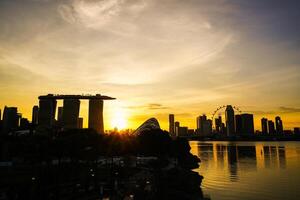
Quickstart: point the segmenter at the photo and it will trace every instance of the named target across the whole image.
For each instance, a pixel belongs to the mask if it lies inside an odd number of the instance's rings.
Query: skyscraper
[[[78,124],[79,113],[80,109],[80,100],[76,99],[64,99],[63,104],[63,128],[68,129],[73,128],[77,128]]]
[[[179,125],[178,130],[178,136],[188,136],[188,127],[180,127]]]
[[[231,105],[227,105],[225,112],[226,123],[227,135],[228,136],[233,136],[235,133],[235,119],[233,107]]]
[[[243,113],[245,114],[241,114],[242,124],[242,130],[241,134],[246,135],[253,135],[254,133],[254,119],[253,114]]]
[[[278,115],[275,119],[276,133],[279,134],[283,134],[283,126],[281,118],[280,118]]]
[[[174,129],[175,129],[174,114],[169,114],[169,132],[171,136],[175,136],[175,135],[174,132],[175,134]]]
[[[210,136],[208,135],[212,134],[212,120],[205,120],[204,122],[203,120],[202,128],[202,132],[203,136]]]
[[[88,128],[90,128],[95,130],[99,133],[104,133],[104,129],[103,114],[103,100],[99,99],[90,99],[89,102],[89,111]]]
[[[177,121],[175,123],[175,136],[178,136],[179,134],[180,123]]]
[[[201,115],[203,116],[198,116],[197,119],[197,130],[196,131],[200,134],[204,133],[203,132],[203,128],[204,124],[207,120],[207,118],[205,114]]]
[[[274,122],[271,120],[269,120],[268,123],[268,128],[269,134],[275,134],[276,131],[275,130]]]
[[[215,119],[216,132],[219,133],[221,133],[222,125],[222,118],[220,115],[219,117]]]
[[[55,119],[56,106],[57,102],[55,99],[40,99],[39,102],[39,108],[38,121],[38,125],[44,127],[51,127],[54,125]]]
[[[16,107],[9,107],[5,106],[3,114],[2,127],[2,134],[7,134],[11,132],[12,131],[17,130],[17,129],[19,125],[19,117],[18,112]]]
[[[32,123],[33,125],[37,125],[38,123],[38,116],[39,108],[36,104],[34,107],[33,105],[32,114]]]
[[[28,130],[30,128],[30,124],[28,119],[26,118],[21,118],[20,121],[20,129],[23,130]]]
[[[240,135],[243,134],[243,123],[242,116],[240,115],[235,115],[235,131],[236,135]]]
[[[204,114],[201,116],[197,117],[197,127],[196,131],[199,135],[206,136],[210,135],[212,132],[212,120],[208,120],[206,115]]]
[[[266,118],[262,118],[261,120],[262,134],[268,134],[268,119]]]

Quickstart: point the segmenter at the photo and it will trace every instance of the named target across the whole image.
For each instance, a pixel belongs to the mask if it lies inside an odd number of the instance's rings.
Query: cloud
[[[256,110],[254,111],[246,111],[247,113],[251,113],[257,115],[267,115],[274,114],[277,112],[271,111],[264,111],[260,110]]]
[[[72,8],[73,7],[71,7],[67,5],[63,4],[58,6],[58,11],[62,18],[67,22],[71,24],[74,24],[76,21],[76,17],[74,16],[74,12]]]
[[[46,78],[41,76],[21,66],[9,63],[4,61],[0,59],[0,84],[3,88],[4,85],[6,88],[10,88],[12,86],[21,86],[22,84],[22,87],[27,86],[33,86],[35,82],[36,83],[40,81],[45,81],[48,79]]]
[[[164,106],[158,103],[151,103],[153,104],[148,104],[148,109],[154,110],[163,109],[168,109],[169,107]]]
[[[282,112],[287,113],[295,113],[300,112],[300,108],[288,107],[282,106],[280,108],[279,106],[279,110]]]
[[[170,108],[162,105],[163,104],[155,103],[151,103],[149,104],[137,106],[129,106],[125,108],[132,109],[142,109],[155,110],[159,110],[168,109]]]
[[[279,114],[292,113],[296,113],[300,112],[300,108],[293,107],[289,107],[282,106],[278,107],[279,108],[272,110],[274,111],[267,110],[269,111],[257,110],[253,110],[247,111],[247,112],[259,115],[270,115]]]
[[[146,2],[142,0],[141,1],[119,0],[93,0],[89,1],[85,0],[72,0],[70,4],[62,4],[58,6],[58,11],[63,19],[68,22],[72,24],[78,22],[85,26],[89,28],[98,29],[102,28],[109,23],[111,23],[113,20],[121,15],[121,13],[126,13],[131,16],[143,10],[146,6]]]

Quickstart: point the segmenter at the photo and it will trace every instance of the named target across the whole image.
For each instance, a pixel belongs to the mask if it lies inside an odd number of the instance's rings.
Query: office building
[[[197,117],[196,121],[197,123],[197,128],[196,130],[197,134],[201,135],[202,136],[207,136],[211,134],[212,132],[212,120],[208,120],[206,115],[204,113],[204,115]]]
[[[203,131],[203,125],[207,119],[206,115],[204,114],[201,116],[197,117],[196,121],[197,123],[197,131],[198,133],[202,133]]]
[[[37,125],[38,123],[38,118],[39,108],[36,104],[34,107],[33,105],[32,114],[32,125]]]
[[[208,136],[212,134],[212,120],[205,120],[204,122],[203,120],[202,129],[202,135],[204,136]]]
[[[180,127],[179,125],[178,130],[178,136],[188,136],[188,127]]]
[[[276,133],[275,128],[274,122],[271,120],[269,120],[268,123],[268,130],[269,134],[275,134]]]
[[[235,115],[235,131],[236,135],[241,135],[243,132],[243,125],[242,116],[240,115]]]
[[[193,136],[195,133],[194,129],[188,129],[188,136]]]
[[[78,126],[78,122],[80,107],[80,100],[76,99],[64,99],[63,102],[63,111],[62,115],[63,121],[63,128],[66,129],[70,129],[77,128]]]
[[[215,123],[216,131],[217,133],[221,133],[222,129],[222,118],[220,115],[219,117],[215,119]]]
[[[300,135],[300,128],[299,127],[295,127],[294,130],[294,134],[299,135]]]
[[[171,136],[175,136],[175,124],[173,123],[175,123],[174,119],[175,121],[174,116],[174,114],[169,114],[169,133]]]
[[[235,134],[235,117],[233,107],[231,105],[227,105],[225,112],[226,128],[227,132],[226,130],[227,136],[234,136]]]
[[[30,123],[28,119],[26,118],[21,118],[20,121],[20,130],[29,130],[30,128]]]
[[[99,99],[90,99],[89,102],[89,111],[88,128],[90,128],[95,130],[99,133],[104,133],[104,129],[103,114],[103,100]]]
[[[261,121],[262,134],[268,134],[268,119],[266,118],[262,118]]]
[[[227,134],[227,130],[225,124],[226,123],[222,123],[221,128],[221,134]]]
[[[180,122],[176,121],[175,124],[175,136],[178,136],[179,132]]]
[[[281,118],[278,116],[276,118],[275,116],[275,121],[276,133],[279,134],[283,134],[283,126]]]
[[[254,119],[253,114],[243,113],[245,114],[241,114],[241,123],[242,121],[241,132],[239,132],[243,135],[253,135],[254,133]]]
[[[19,115],[16,107],[9,107],[5,106],[3,113],[2,128],[2,134],[9,134],[9,133],[14,131],[18,129],[19,125]]]
[[[38,125],[42,127],[51,127],[54,125],[55,121],[55,117],[56,107],[57,101],[54,99],[40,99],[39,102],[39,108],[38,121]]]

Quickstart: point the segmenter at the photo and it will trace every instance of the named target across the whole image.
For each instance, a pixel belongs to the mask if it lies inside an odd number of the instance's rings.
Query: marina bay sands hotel
[[[55,117],[57,100],[63,100],[63,107],[59,107],[58,112],[58,121],[61,121],[62,128],[66,129],[79,128],[78,125],[80,106],[80,100],[88,100],[89,102],[88,124],[88,128],[94,129],[99,133],[104,133],[103,110],[103,100],[114,100],[114,98],[107,96],[103,96],[99,94],[93,95],[59,95],[47,94],[49,95],[39,96],[39,102],[38,115],[38,126],[43,127],[52,127],[56,124]],[[35,113],[33,110],[33,116]]]

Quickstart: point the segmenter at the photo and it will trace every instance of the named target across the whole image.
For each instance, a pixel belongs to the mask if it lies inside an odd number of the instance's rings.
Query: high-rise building
[[[254,133],[254,119],[253,114],[243,113],[245,114],[241,114],[241,119],[242,123],[241,134],[244,135],[253,135]]]
[[[38,123],[38,118],[39,108],[36,104],[34,107],[33,105],[32,114],[32,123],[33,125],[37,125]]]
[[[212,120],[206,118],[208,117],[204,114],[204,115],[198,117],[197,120],[197,130],[198,134],[202,135],[203,136],[207,136],[211,134],[212,132]]]
[[[225,112],[226,126],[227,132],[227,136],[233,136],[235,133],[235,117],[233,107],[231,105],[227,105]]]
[[[95,130],[99,133],[104,133],[104,129],[103,114],[103,100],[99,99],[90,99],[89,102],[89,111],[88,128],[90,128]]]
[[[2,114],[1,116],[2,112],[1,114],[1,108],[0,110],[0,122],[2,119]]]
[[[275,134],[276,133],[275,128],[274,122],[271,120],[269,120],[268,123],[268,128],[269,134]]]
[[[40,99],[39,102],[39,108],[38,121],[38,125],[44,127],[51,127],[54,125],[55,119],[56,106],[57,102],[55,99]]]
[[[178,130],[178,136],[188,136],[188,127],[180,127],[179,125]]]
[[[30,124],[28,119],[26,118],[21,118],[20,121],[20,129],[23,130],[28,130],[30,128]]]
[[[202,135],[204,136],[208,136],[212,134],[212,120],[205,120],[204,122],[203,120],[202,129]]]
[[[207,120],[207,118],[205,114],[204,114],[201,116],[197,117],[196,122],[197,120],[197,132],[200,134],[204,133],[203,132],[203,128],[204,124]]]
[[[225,124],[226,123],[222,123],[221,128],[221,133],[223,134],[227,134],[227,130]]]
[[[268,134],[268,119],[266,118],[262,118],[261,120],[262,134]]]
[[[79,117],[78,119],[78,123],[77,128],[82,129],[83,127],[83,118]]]
[[[235,131],[236,135],[240,135],[243,134],[243,123],[242,116],[240,115],[235,115]]]
[[[80,107],[80,100],[76,99],[64,99],[63,104],[63,127],[64,129],[68,129],[77,128],[78,126],[78,122]]]
[[[194,129],[188,129],[188,136],[193,136],[195,132],[194,133]]]
[[[300,135],[300,128],[299,127],[295,127],[294,130],[294,134],[299,135]]]
[[[175,127],[175,123],[174,125],[175,121],[174,122],[175,118],[174,120],[174,114],[169,114],[169,132],[171,136],[172,136],[176,135],[174,134],[175,132],[174,133],[175,129],[174,131]]]
[[[176,121],[175,124],[175,136],[179,136],[179,132],[180,122]]]
[[[280,118],[278,115],[275,119],[276,133],[279,134],[283,134],[283,126],[281,118]]]
[[[17,130],[17,129],[19,125],[19,115],[16,107],[9,107],[5,106],[3,114],[2,127],[2,134],[7,134],[13,131]]]
[[[219,133],[221,133],[222,122],[222,118],[220,115],[219,117],[215,119],[216,132]]]
[[[206,136],[210,135],[212,132],[212,120],[208,120],[206,115],[204,114],[201,116],[197,117],[197,127],[196,131],[199,135]]]

